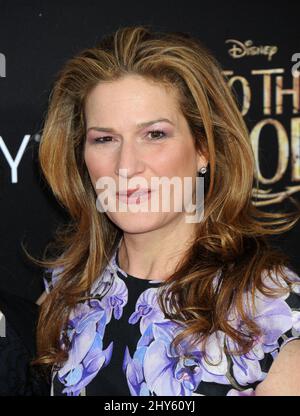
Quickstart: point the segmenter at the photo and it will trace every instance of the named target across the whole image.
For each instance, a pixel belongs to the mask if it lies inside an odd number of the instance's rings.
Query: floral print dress
[[[58,369],[53,369],[51,395],[58,396],[63,395],[74,396],[83,395],[106,396],[118,395],[125,396],[190,396],[207,395],[250,396],[255,394],[255,388],[266,376],[274,359],[285,344],[291,340],[300,338],[300,277],[286,267],[287,272],[294,282],[292,290],[286,295],[276,298],[267,297],[258,291],[255,298],[256,313],[254,317],[255,321],[263,330],[263,334],[255,343],[253,349],[244,355],[234,355],[224,351],[224,345],[231,352],[235,346],[234,341],[219,330],[210,336],[207,346],[207,352],[209,360],[205,360],[200,344],[192,348],[187,338],[180,345],[180,356],[171,347],[171,342],[177,332],[183,329],[179,324],[165,318],[157,302],[157,293],[163,282],[155,280],[147,280],[130,276],[118,266],[118,247],[104,272],[92,287],[90,299],[78,304],[70,316],[68,326],[64,334],[70,344],[68,360]],[[51,281],[44,279],[48,293],[57,280],[57,268],[51,271]],[[242,323],[238,315],[231,313],[229,318],[234,326],[241,328]],[[98,295],[103,293],[103,288],[108,288],[104,297]]]

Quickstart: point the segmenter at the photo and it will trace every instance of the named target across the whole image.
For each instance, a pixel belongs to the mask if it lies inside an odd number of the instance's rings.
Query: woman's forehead
[[[85,112],[88,123],[97,124],[104,127],[108,130],[113,128],[112,123],[118,121],[137,127],[144,127],[141,125],[153,120],[167,121],[171,124],[176,125],[179,120],[178,108],[176,98],[170,94],[168,94],[158,86],[154,92],[153,87],[143,89],[143,85],[138,85],[129,84],[120,86],[120,84],[112,85],[105,84],[97,86],[89,95],[85,103]]]
[[[86,102],[93,101],[100,101],[101,103],[114,101],[119,102],[132,100],[145,102],[155,100],[158,104],[160,99],[172,102],[177,99],[175,88],[170,87],[158,82],[153,82],[143,77],[139,77],[130,75],[120,79],[108,82],[99,82],[89,93],[86,98]]]

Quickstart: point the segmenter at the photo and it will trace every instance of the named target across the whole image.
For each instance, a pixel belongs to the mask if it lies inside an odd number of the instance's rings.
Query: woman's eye
[[[155,140],[158,140],[164,138],[166,135],[163,131],[159,130],[152,130],[154,131],[149,131],[148,134],[154,134],[154,137],[151,137]],[[163,136],[159,137],[160,133]]]
[[[151,135],[150,140],[153,141],[163,139],[166,135],[167,134],[163,131],[159,130],[152,130],[147,133],[148,136]],[[99,144],[104,144],[109,143],[113,141],[113,137],[111,136],[104,136],[102,137],[97,137],[94,139],[93,140],[94,143]]]
[[[112,140],[105,140],[108,139],[112,139],[112,137],[110,136],[102,136],[104,137],[99,137],[94,139],[93,141],[96,143],[104,144],[111,141]]]

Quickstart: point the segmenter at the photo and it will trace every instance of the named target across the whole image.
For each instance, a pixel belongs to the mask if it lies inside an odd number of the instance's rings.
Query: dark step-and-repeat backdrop
[[[258,177],[261,190],[256,202],[264,210],[288,210],[293,208],[286,198],[290,194],[296,201],[300,199],[300,43],[299,25],[300,2],[287,1],[283,2],[228,1],[224,2],[210,1],[113,1],[105,2],[100,0],[60,1],[8,1],[0,1],[0,236],[0,285],[26,298],[35,300],[43,290],[41,270],[31,265],[24,254],[22,244],[33,256],[41,256],[57,225],[68,219],[42,181],[37,162],[37,151],[49,95],[56,74],[66,60],[84,48],[95,45],[101,36],[124,25],[151,24],[155,30],[185,31],[199,38],[216,56],[228,77],[230,84],[238,94],[242,113],[249,129],[258,167]],[[290,256],[293,265],[300,273],[299,246],[300,223],[294,229],[271,241],[283,248]]]

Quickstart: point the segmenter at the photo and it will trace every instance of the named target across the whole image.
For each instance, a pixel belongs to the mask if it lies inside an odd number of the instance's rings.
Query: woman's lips
[[[142,200],[146,200],[150,198],[152,190],[150,189],[141,189],[137,188],[135,189],[130,189],[126,191],[121,191],[116,193],[117,198],[121,201],[130,204],[139,204]]]

